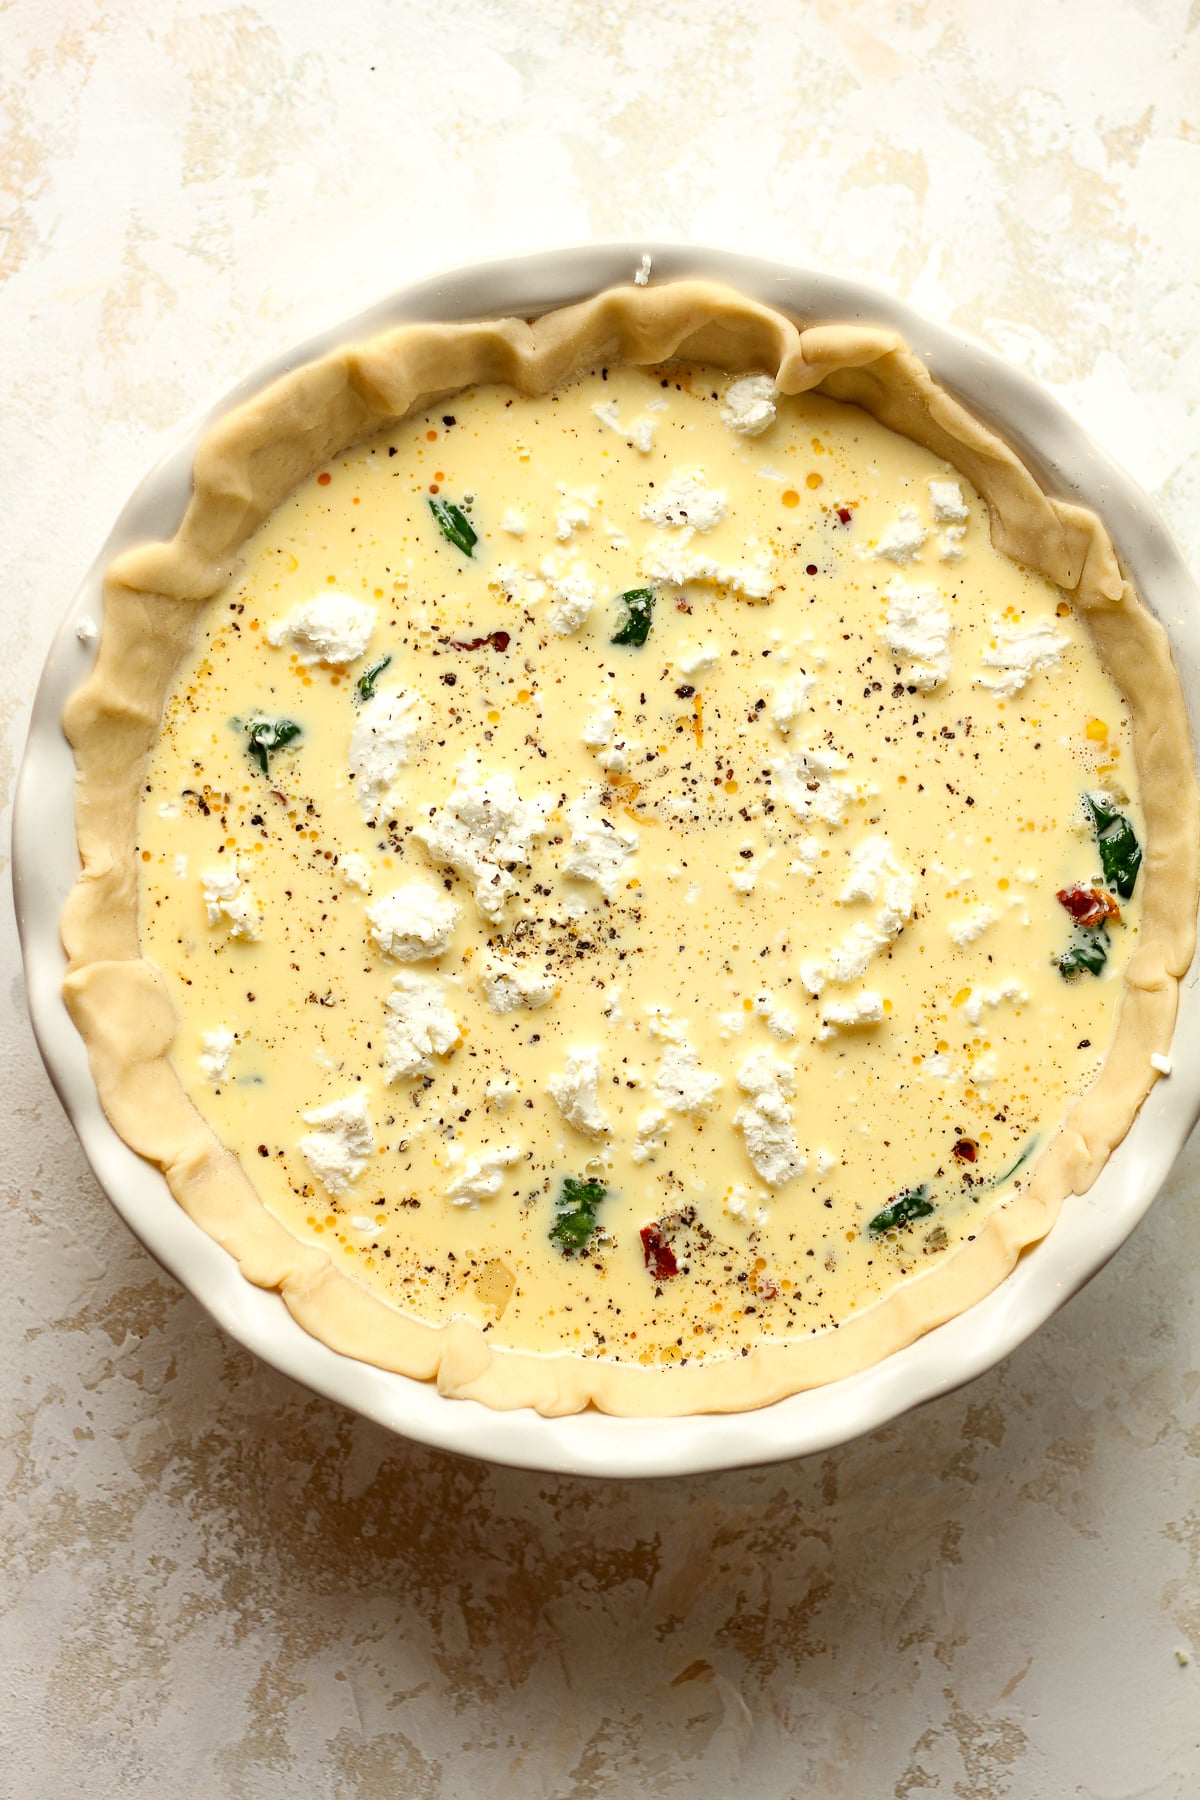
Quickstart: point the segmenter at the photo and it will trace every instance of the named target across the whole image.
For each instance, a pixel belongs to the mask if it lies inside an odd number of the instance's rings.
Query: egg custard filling
[[[976,425],[920,430],[894,396],[946,401],[914,367],[866,392],[848,346],[878,375],[902,350],[888,334],[844,332],[821,392],[763,351],[756,331],[805,337],[778,316],[712,289],[702,324],[670,314],[670,290],[621,298],[640,356],[596,338],[584,307],[531,328],[564,333],[572,359],[545,383],[496,354],[490,380],[427,382],[423,403],[298,448],[230,558],[213,557],[204,601],[121,571],[115,611],[151,591],[172,622],[156,665],[160,701],[121,828],[133,833],[137,943],[126,959],[83,957],[67,985],[119,1130],[164,1166],[176,1194],[332,1346],[497,1404],[663,1413],[756,1405],[875,1360],[988,1291],[1118,1142],[1161,1061],[1190,940],[1147,881],[1194,887],[1194,851],[1174,843],[1160,765],[1139,755],[1139,708],[1151,673],[1170,699],[1171,660],[1091,516],[1045,500],[1011,453]],[[152,1066],[177,1136],[129,1124],[134,1085]],[[1193,804],[1186,722],[1166,748],[1183,765],[1175,811]],[[1124,674],[1121,626],[1139,667]]]

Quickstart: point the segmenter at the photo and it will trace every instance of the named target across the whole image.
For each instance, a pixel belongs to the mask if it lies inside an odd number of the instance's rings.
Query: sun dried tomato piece
[[[470,651],[489,645],[503,654],[508,648],[511,640],[511,634],[503,630],[498,630],[489,634],[468,640],[448,640],[448,647],[457,650]]]
[[[678,1265],[675,1255],[659,1224],[656,1220],[641,1229],[639,1234],[642,1244],[646,1268],[651,1271],[656,1281],[666,1280],[678,1274]]]
[[[1113,896],[1104,890],[1093,887],[1074,887],[1057,891],[1057,900],[1077,923],[1085,927],[1094,927],[1107,920],[1120,921],[1120,908]]]
[[[978,1147],[976,1142],[968,1138],[960,1138],[953,1146],[952,1153],[962,1160],[973,1164],[976,1160]]]

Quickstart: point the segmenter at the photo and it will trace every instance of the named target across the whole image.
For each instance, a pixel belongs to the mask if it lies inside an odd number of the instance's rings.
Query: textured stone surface
[[[26,1800],[143,1795],[467,1796],[912,1797],[1189,1796],[1200,1790],[1200,1590],[1199,1154],[1189,1148],[1146,1226],[1092,1287],[998,1372],[870,1439],[808,1464],[683,1482],[606,1486],[489,1470],[404,1445],[249,1361],[144,1256],[96,1188],[36,1059],[8,920],[0,1061],[10,1117],[0,1181],[0,1251],[10,1296],[0,1319],[0,1791]],[[715,0],[451,0],[396,3],[13,0],[0,9],[0,390],[4,792],[21,747],[31,692],[56,620],[122,501],[178,424],[266,355],[403,282],[455,261],[591,238],[673,237],[775,254],[870,278],[987,341],[1045,380],[1156,496],[1195,566],[1200,559],[1200,22],[1187,0],[720,4]]]

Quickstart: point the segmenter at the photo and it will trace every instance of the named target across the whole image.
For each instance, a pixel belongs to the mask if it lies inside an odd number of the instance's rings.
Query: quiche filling
[[[855,406],[696,363],[598,367],[541,396],[474,386],[335,457],[298,487],[244,545],[237,575],[203,610],[153,748],[138,819],[141,952],[164,975],[179,1022],[170,1057],[187,1094],[280,1223],[393,1309],[434,1326],[467,1317],[499,1348],[644,1366],[729,1361],[763,1344],[830,1333],[954,1254],[1020,1194],[1113,1040],[1125,966],[1138,943],[1145,833],[1126,706],[1062,590],[992,546],[987,506],[955,467]]]

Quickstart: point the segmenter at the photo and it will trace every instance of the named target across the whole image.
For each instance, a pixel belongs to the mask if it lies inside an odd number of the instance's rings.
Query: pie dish
[[[804,338],[760,309],[692,288],[625,290],[528,332],[480,327],[387,340],[383,357],[335,357],[294,379],[282,412],[276,394],[210,434],[198,465],[199,499],[173,548],[126,553],[110,592],[106,630],[123,631],[121,614],[145,609],[140,592],[175,595],[157,608],[159,619],[172,614],[179,634],[189,630],[197,596],[226,585],[231,552],[296,483],[365,432],[371,416],[381,422],[408,410],[414,363],[421,371],[414,387],[424,397],[455,393],[469,380],[508,374],[521,356],[520,385],[548,388],[615,349],[614,334],[632,358],[657,364],[682,354],[738,372],[766,367],[786,394],[823,374],[835,398],[861,401],[912,430],[979,486],[991,506],[993,539],[1014,530],[1008,545],[1080,598],[1102,641],[1112,613],[1121,613],[1121,634],[1138,642],[1134,657],[1116,655],[1138,732],[1154,715],[1158,736],[1138,757],[1150,834],[1144,918],[1119,1037],[1077,1136],[1062,1138],[1040,1166],[1021,1207],[991,1213],[970,1257],[962,1255],[950,1302],[928,1278],[912,1286],[899,1309],[908,1315],[883,1350],[901,1344],[995,1286],[1022,1247],[1042,1235],[1064,1188],[1086,1186],[1153,1081],[1150,1054],[1165,1055],[1174,1009],[1174,980],[1190,958],[1195,897],[1195,832],[1190,750],[1181,705],[1162,706],[1172,675],[1153,622],[1132,605],[1101,531],[1072,505],[1049,506],[1016,461],[926,383],[918,366],[907,363],[902,381],[877,380],[896,347],[876,331],[811,329]],[[169,1085],[175,1078],[143,1035],[153,996],[137,958],[136,917],[128,902],[130,870],[113,851],[112,819],[131,799],[119,793],[126,756],[94,756],[99,733],[111,752],[115,720],[141,714],[135,732],[160,715],[170,647],[131,709],[128,692],[114,695],[111,667],[72,704],[71,728],[84,758],[81,829],[89,875],[70,903],[66,933],[75,958],[68,984],[75,1012],[86,1024],[101,1090],[129,1139],[173,1169],[175,1190],[236,1250],[250,1279],[283,1288],[294,1311],[345,1351],[378,1355],[378,1318],[364,1331],[355,1283],[328,1277],[329,1258],[281,1240],[278,1225],[260,1218],[247,1230],[243,1197],[231,1199],[228,1160],[181,1128]],[[691,1365],[705,1380],[701,1399],[682,1368],[647,1401],[644,1370],[606,1368],[582,1390],[549,1367],[553,1358],[534,1358],[535,1381],[490,1383],[489,1371],[505,1357],[480,1355],[478,1333],[459,1320],[445,1333],[440,1357],[384,1347],[381,1357],[426,1374],[439,1360],[446,1393],[485,1396],[493,1407],[535,1405],[549,1413],[588,1401],[614,1410],[657,1412],[747,1405],[745,1382],[731,1389],[713,1366]],[[866,1359],[876,1366],[772,1406],[769,1417],[818,1415],[817,1394],[873,1387],[875,1404],[895,1385],[895,1371],[963,1322],[953,1317],[937,1331],[880,1364],[878,1341],[865,1353],[849,1348],[815,1375],[783,1369],[780,1357],[777,1375],[757,1374],[753,1404],[763,1404],[813,1380],[836,1378]],[[399,1393],[408,1403],[418,1391],[400,1377],[355,1366],[354,1393]],[[1151,601],[1180,575],[1159,540],[1152,584],[1141,582]],[[343,416],[326,433],[314,396],[330,395]],[[158,1094],[152,1133],[145,1131],[147,1084]],[[1100,1195],[1122,1159],[1119,1151],[1088,1198]],[[790,296],[789,309],[811,317],[821,307]],[[734,278],[744,293],[756,266],[738,264]],[[1058,1229],[1025,1260],[1032,1263],[1061,1236]],[[974,399],[950,353],[950,375]],[[686,259],[677,255],[667,273],[686,274]],[[139,1094],[132,1114],[127,1103],[131,1075]],[[1010,440],[1030,415],[1005,423]],[[926,1312],[912,1297],[923,1292],[931,1299]],[[859,1333],[844,1329],[840,1340],[848,1346]],[[1130,1144],[1149,1115],[1144,1106]],[[718,1423],[706,1418],[702,1440]]]

